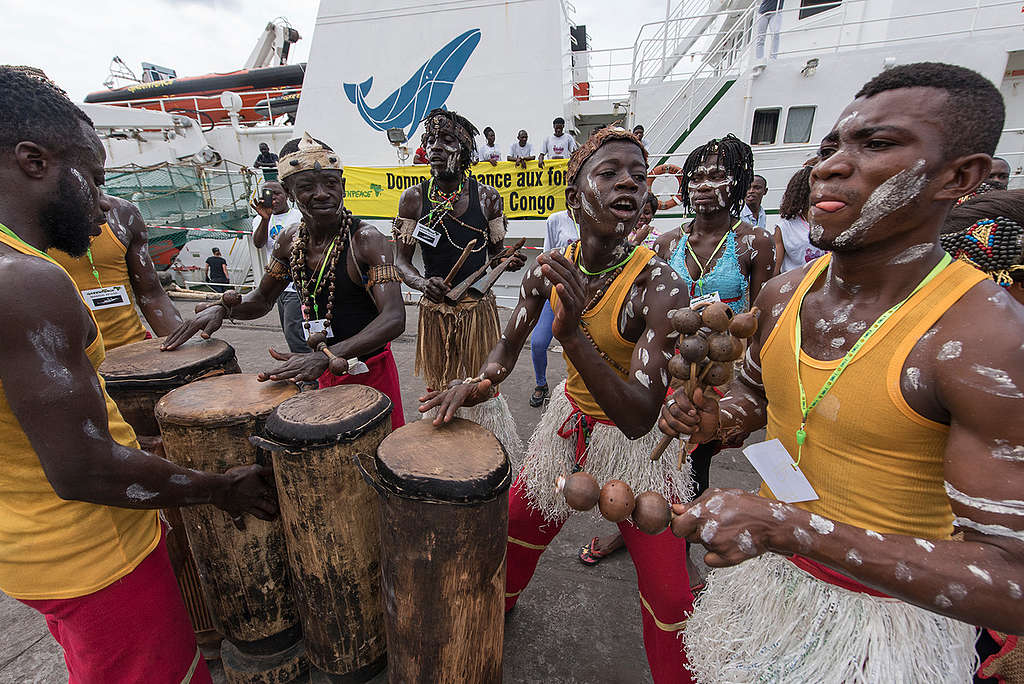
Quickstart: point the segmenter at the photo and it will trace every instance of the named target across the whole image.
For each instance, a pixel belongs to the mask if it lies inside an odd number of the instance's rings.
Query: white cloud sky
[[[139,76],[142,60],[175,69],[180,77],[231,71],[241,68],[266,22],[283,15],[302,34],[302,40],[293,47],[289,63],[303,62],[308,55],[318,4],[316,0],[92,0],[37,0],[33,2],[5,0],[3,14],[7,26],[0,55],[0,63],[25,64],[40,67],[76,101],[81,101],[87,93],[102,89],[112,56],[117,55]],[[632,45],[641,24],[664,18],[665,0],[576,0],[576,20],[587,25],[594,49]]]

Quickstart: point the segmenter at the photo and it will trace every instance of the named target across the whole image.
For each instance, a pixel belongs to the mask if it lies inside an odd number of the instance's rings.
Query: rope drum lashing
[[[665,200],[658,198],[658,207],[660,211],[672,208],[680,205],[683,201],[683,191],[684,175],[681,168],[673,164],[661,164],[653,168],[649,173],[647,178],[648,188],[653,194],[653,184],[656,178],[660,176],[675,176],[677,183],[677,190],[675,194],[670,195],[669,199]]]

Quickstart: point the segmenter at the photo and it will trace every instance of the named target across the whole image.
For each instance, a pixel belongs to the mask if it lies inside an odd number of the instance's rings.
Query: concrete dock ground
[[[581,684],[585,683],[632,684],[651,682],[643,648],[635,570],[626,552],[615,554],[594,567],[585,567],[577,561],[578,549],[594,536],[614,533],[614,525],[584,513],[571,518],[543,556],[533,580],[505,624],[504,683]],[[44,620],[37,612],[0,593],[0,684],[29,683],[49,684],[68,681],[61,650],[48,631]],[[242,372],[257,372],[273,366],[267,348],[287,350],[275,310],[260,320],[226,324],[216,336],[234,345]],[[535,383],[529,349],[525,348],[513,373],[502,385],[525,445],[542,413],[527,404]],[[418,419],[417,400],[423,390],[423,382],[413,375],[418,307],[408,305],[406,333],[392,343],[402,383],[402,396],[407,421]],[[754,489],[760,480],[738,449],[719,453],[712,464],[711,479],[712,486]],[[561,355],[549,350],[548,382],[552,388],[566,376]],[[225,682],[219,663],[210,664],[215,682]],[[690,554],[703,570],[701,547],[694,546]],[[193,303],[182,301],[176,302],[183,314],[192,310]],[[511,311],[503,308],[501,312],[503,325]],[[384,674],[371,681],[386,682]],[[764,439],[762,433],[750,439]]]

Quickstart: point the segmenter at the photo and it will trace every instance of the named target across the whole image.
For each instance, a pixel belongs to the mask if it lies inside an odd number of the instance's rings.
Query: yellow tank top
[[[92,312],[102,334],[106,351],[145,339],[146,331],[137,312],[126,261],[126,247],[113,233],[109,225],[105,222],[101,228],[101,234],[92,239],[90,249],[92,256],[92,264],[86,255],[76,259],[61,250],[51,249],[47,254],[66,270],[81,292],[101,287],[123,286],[126,290],[130,304],[96,310]],[[93,263],[99,275],[99,284],[93,273]]]
[[[630,288],[639,274],[654,255],[654,251],[638,245],[630,260],[608,288],[599,303],[582,317],[582,321],[599,349],[623,368],[629,369],[636,344],[624,339],[619,332],[617,319]],[[597,419],[607,421],[608,417],[591,394],[582,377],[573,365],[568,356],[563,353],[568,369],[566,391],[574,403],[586,414]],[[550,301],[553,309],[557,306],[557,292],[552,288]],[[565,251],[565,256],[571,260],[574,248],[571,244]],[[616,369],[617,373],[625,380],[627,376]]]
[[[920,416],[904,400],[900,387],[900,376],[908,354],[924,333],[963,295],[986,276],[962,262],[953,262],[922,288],[869,339],[823,399],[808,416],[800,467],[820,498],[794,505],[827,518],[880,532],[943,540],[951,536],[953,515],[944,488],[943,461],[949,427]],[[761,358],[768,409],[767,438],[778,438],[795,459],[797,452],[796,436],[801,420],[794,337],[797,306],[820,272],[815,266],[800,284],[763,346]],[[799,373],[809,400],[815,396],[840,361],[817,361],[801,350]],[[762,482],[760,494],[773,499],[770,489]]]
[[[0,590],[15,598],[30,600],[72,598],[93,593],[131,572],[157,545],[160,533],[157,512],[152,510],[134,510],[59,499],[46,477],[38,458],[7,401],[5,390],[0,383],[0,486]],[[106,392],[103,378],[96,372],[104,394],[110,435],[121,445],[138,447],[133,430],[122,418],[116,405]],[[93,369],[98,369],[104,358],[103,338],[97,323],[97,337],[85,350]],[[22,253],[43,258],[27,246],[0,232],[0,241]],[[69,458],[76,452],[75,444],[68,444]]]

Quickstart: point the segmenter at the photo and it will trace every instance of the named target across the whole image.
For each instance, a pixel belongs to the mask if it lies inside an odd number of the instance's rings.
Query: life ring
[[[678,185],[678,189],[676,194],[670,196],[668,200],[658,199],[658,204],[659,210],[669,209],[682,204],[682,196],[684,179],[681,167],[671,164],[663,164],[655,167],[650,171],[647,180],[649,189],[653,187],[653,183],[656,177],[662,175],[671,175],[676,177]]]

